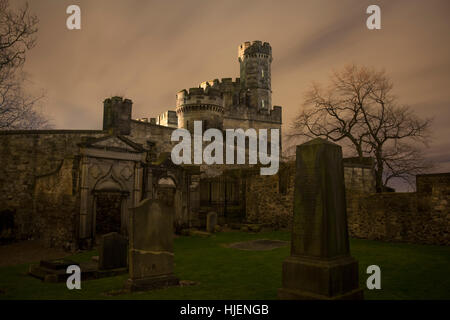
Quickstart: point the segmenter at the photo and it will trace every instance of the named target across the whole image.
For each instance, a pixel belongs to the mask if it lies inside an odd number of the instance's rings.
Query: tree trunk
[[[376,174],[376,192],[379,193],[383,192],[383,163],[381,155],[377,154],[376,157],[377,165],[376,163],[377,168],[375,172]]]

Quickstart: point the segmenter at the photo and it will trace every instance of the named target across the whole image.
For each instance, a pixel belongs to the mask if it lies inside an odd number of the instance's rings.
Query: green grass
[[[286,232],[272,232],[256,234],[237,232],[217,233],[210,238],[192,237],[180,237],[175,239],[175,273],[181,280],[192,280],[199,283],[193,286],[176,287],[142,293],[126,294],[109,296],[104,293],[121,289],[128,275],[82,282],[82,290],[68,290],[64,283],[53,284],[44,282],[26,275],[29,265],[20,265],[0,268],[0,299],[276,299],[277,290],[281,283],[281,263],[289,254],[289,248],[285,247],[269,251],[243,251],[224,247],[222,244],[255,239],[269,239],[290,240],[290,235]],[[366,288],[366,267],[373,264],[380,266],[382,275],[381,290],[365,290],[365,299],[450,299],[450,251],[450,247],[403,244],[351,239],[351,253],[359,262],[361,287]],[[69,258],[79,262],[89,260],[96,251],[91,251],[75,255]]]

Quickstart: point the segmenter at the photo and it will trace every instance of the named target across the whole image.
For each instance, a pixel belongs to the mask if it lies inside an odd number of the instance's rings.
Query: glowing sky
[[[226,77],[239,77],[237,47],[242,41],[259,40],[270,42],[273,49],[272,78],[273,104],[283,106],[283,122],[286,127],[302,105],[303,94],[312,81],[323,82],[333,69],[338,69],[349,62],[385,69],[392,78],[399,101],[410,106],[421,116],[434,117],[434,139],[427,154],[442,165],[437,171],[450,171],[450,19],[450,1],[364,1],[360,0],[344,1],[265,1],[235,0],[125,1],[100,0],[90,1],[39,0],[30,2],[31,9],[40,18],[40,28],[36,47],[29,53],[25,67],[31,81],[29,88],[46,91],[45,112],[51,117],[56,128],[79,129],[100,129],[102,122],[102,101],[113,94],[133,99],[133,118],[154,117],[175,105],[175,93],[182,89],[196,86],[202,81]],[[382,30],[369,31],[366,27],[366,7],[372,3],[381,6]],[[81,7],[82,29],[71,31],[66,28],[66,7],[75,3]]]

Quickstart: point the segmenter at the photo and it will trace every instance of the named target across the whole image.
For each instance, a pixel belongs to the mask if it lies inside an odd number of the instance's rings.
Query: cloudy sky
[[[30,90],[46,90],[45,112],[51,117],[56,128],[79,129],[99,129],[102,124],[102,100],[113,95],[120,95],[134,100],[133,117],[154,117],[175,105],[175,93],[182,89],[196,86],[202,81],[226,77],[239,77],[237,47],[242,41],[259,40],[270,42],[273,49],[272,78],[273,104],[283,106],[283,121],[286,128],[301,106],[304,92],[313,81],[324,82],[333,69],[338,69],[349,62],[384,69],[392,78],[399,101],[410,106],[422,117],[434,117],[434,139],[427,152],[430,158],[440,163],[439,171],[450,171],[450,22],[448,17],[450,1],[424,0],[369,1],[361,0],[268,1],[260,0],[201,0],[169,0],[141,1],[121,0],[96,1],[32,0],[29,7],[41,19],[37,45],[29,54],[25,67],[30,77]],[[369,31],[366,27],[366,9],[371,3],[381,6],[382,29]],[[75,3],[81,7],[82,30],[67,30],[66,25],[66,7]]]

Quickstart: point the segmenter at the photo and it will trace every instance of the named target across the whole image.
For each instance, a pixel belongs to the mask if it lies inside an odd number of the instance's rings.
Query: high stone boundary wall
[[[450,173],[423,175],[417,176],[417,192],[411,193],[374,193],[374,178],[367,163],[358,164],[353,160],[344,160],[344,173],[346,189],[347,215],[350,237],[375,240],[442,245],[450,245]],[[264,224],[273,228],[290,228],[293,209],[295,166],[293,162],[280,164],[280,170],[276,175],[268,176],[262,176],[256,173],[247,175],[246,180],[246,220],[250,223]]]
[[[106,132],[93,130],[38,130],[36,131],[6,131],[0,132],[0,212],[13,211],[16,239],[25,239],[38,236],[42,233],[38,226],[43,224],[36,222],[38,218],[33,212],[34,192],[37,179],[39,177],[58,172],[65,158],[73,158],[78,152],[78,143],[82,142],[84,137],[97,137],[104,136]]]

